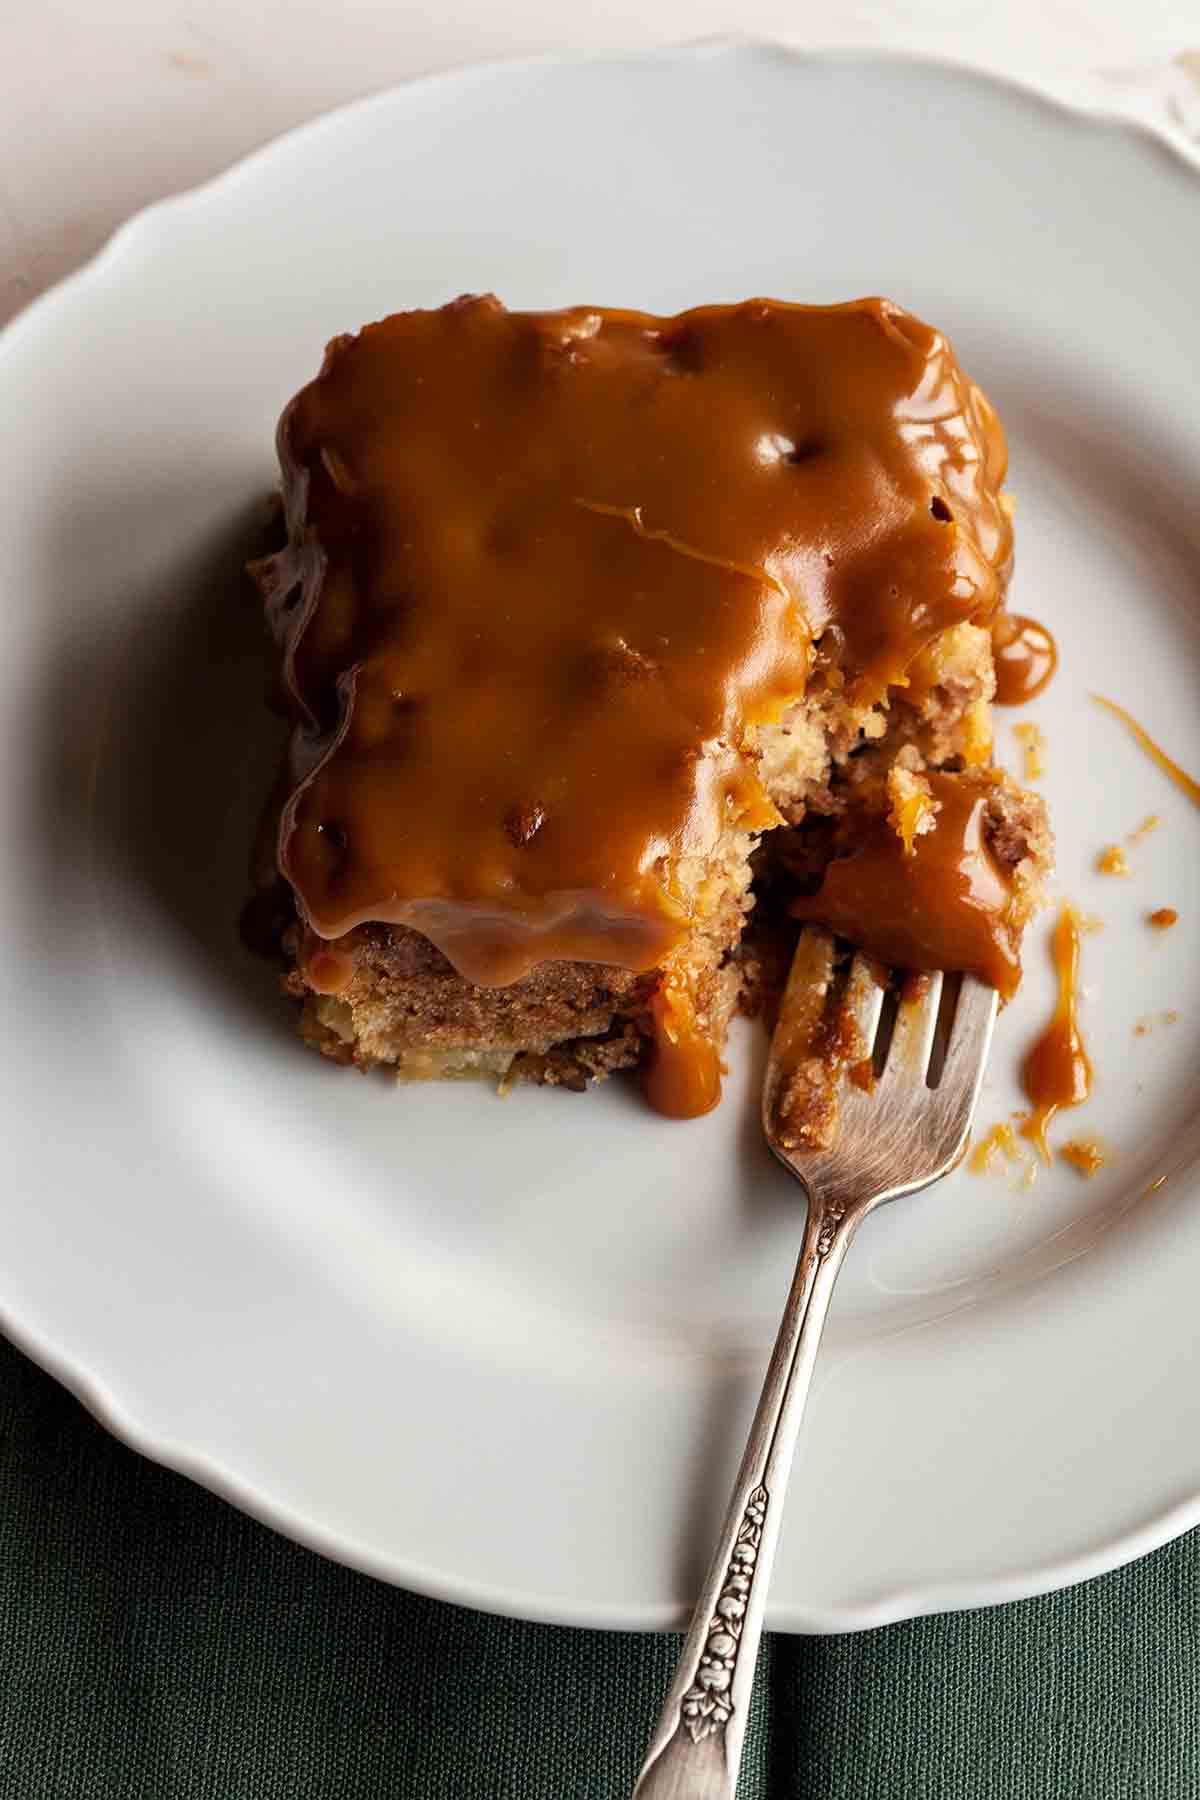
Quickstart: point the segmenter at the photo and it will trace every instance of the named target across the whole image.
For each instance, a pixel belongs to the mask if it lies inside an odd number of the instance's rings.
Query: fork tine
[[[939,1013],[943,982],[943,972],[935,971],[925,977],[921,989],[915,997],[902,1000],[898,1008],[894,1029],[880,1083],[923,1085],[928,1067]]]
[[[981,1079],[998,1010],[998,994],[994,987],[974,976],[964,975],[950,1034],[940,1085],[942,1089],[953,1089],[966,1083],[973,1094]]]
[[[772,1040],[762,1095],[762,1123],[767,1140],[777,1149],[832,1143],[839,1107],[839,1072],[843,1059],[870,1055],[884,998],[886,973],[869,958],[856,955],[839,990],[834,976],[838,953],[831,933],[809,926],[800,935]]]
[[[792,1140],[792,1088],[795,1072],[811,1057],[833,977],[835,950],[832,934],[812,926],[803,930],[797,944],[771,1042],[761,1101],[761,1121],[767,1141],[774,1146]]]
[[[859,954],[854,957],[848,974],[843,1003],[845,1010],[853,1017],[860,1036],[862,1056],[870,1056],[876,1037],[886,989],[886,976],[883,970],[869,958]]]
[[[810,1043],[823,1012],[834,970],[835,948],[832,935],[817,928],[808,928],[801,933],[781,1001],[771,1051],[772,1059],[785,1062],[793,1059],[800,1048]]]
[[[855,957],[832,1012],[829,1007],[834,980],[835,946],[826,932],[804,932],[771,1048],[763,1094],[762,1122],[769,1146],[830,1216],[864,1215],[882,1201],[918,1190],[948,1172],[963,1153],[983,1077],[998,1006],[996,990],[974,976],[963,976],[936,1088],[928,1086],[928,1072],[944,994],[943,974],[931,974],[916,997],[901,1003],[879,1080],[860,1082],[844,1065],[874,1043],[889,974],[860,954]]]

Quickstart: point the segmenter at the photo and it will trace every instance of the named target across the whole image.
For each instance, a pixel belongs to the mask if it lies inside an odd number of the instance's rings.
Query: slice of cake
[[[760,300],[663,317],[610,309],[518,314],[487,296],[392,317],[329,344],[321,372],[286,408],[278,430],[287,542],[255,569],[280,652],[280,689],[293,730],[268,836],[293,917],[283,939],[305,1039],[338,1061],[390,1065],[403,1077],[476,1075],[578,1086],[622,1067],[640,1066],[652,1104],[677,1117],[706,1111],[720,1095],[720,1050],[746,967],[737,953],[756,875],[771,861],[794,909],[907,966],[972,968],[1012,991],[1020,933],[1050,853],[1042,807],[991,769],[992,628],[1012,566],[1004,439],[994,413],[938,333],[885,300],[814,308]]]

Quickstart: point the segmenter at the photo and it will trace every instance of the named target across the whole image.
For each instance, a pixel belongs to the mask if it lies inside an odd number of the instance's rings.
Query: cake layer
[[[623,1068],[642,1067],[656,1109],[677,1117],[692,1117],[714,1105],[720,1093],[718,1052],[739,993],[739,969],[696,944],[697,957],[687,969],[659,970],[639,975],[604,964],[547,962],[513,985],[482,987],[467,982],[425,937],[403,927],[364,925],[336,942],[336,992],[314,987],[314,963],[323,953],[296,927],[288,947],[293,966],[284,987],[305,1004],[301,1032],[326,1057],[365,1069],[384,1064],[405,1080],[476,1076],[581,1089],[589,1082]],[[673,1031],[679,1036],[678,1054],[663,1054],[657,1045]]]

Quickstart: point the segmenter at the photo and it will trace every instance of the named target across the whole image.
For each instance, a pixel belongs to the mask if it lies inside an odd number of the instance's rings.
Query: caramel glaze
[[[1058,655],[1055,639],[1047,628],[1031,618],[1001,610],[995,616],[992,626],[992,643],[996,680],[995,700],[998,704],[1014,706],[1024,704],[1039,695],[1049,683],[1057,669]]]
[[[1058,1111],[1081,1104],[1091,1091],[1092,1069],[1079,1029],[1077,1017],[1077,993],[1080,946],[1080,920],[1074,908],[1064,904],[1052,935],[1051,950],[1058,983],[1057,1003],[1050,1022],[1025,1057],[1022,1067],[1022,1086],[1034,1110],[1022,1126],[1022,1135],[1033,1141],[1044,1159],[1050,1161],[1047,1128]]]
[[[277,857],[307,927],[328,941],[369,919],[417,928],[474,984],[508,985],[546,959],[598,961],[641,971],[660,965],[702,917],[694,870],[732,827],[755,833],[779,821],[757,772],[755,733],[803,697],[816,649],[863,705],[882,697],[930,641],[959,621],[989,622],[1001,604],[1011,562],[1011,525],[999,498],[1007,451],[996,416],[938,333],[884,299],[815,308],[762,300],[662,317],[614,309],[512,314],[490,295],[392,317],[329,344],[321,372],[288,406],[278,427],[289,544],[259,572],[282,653],[282,683],[294,730]],[[664,999],[659,1034],[660,1096],[691,1022]],[[700,1098],[714,1089],[715,1067],[698,1079]]]
[[[997,497],[1006,455],[996,419],[938,334],[883,300],[819,309],[768,302],[700,309],[668,319],[627,312],[510,313],[486,297],[389,319],[330,345],[322,372],[286,409],[279,432],[291,540],[275,579],[287,696],[301,735],[279,857],[314,931],[334,938],[366,918],[416,925],[473,981],[506,984],[545,958],[570,957],[652,967],[691,922],[672,864],[690,852],[707,855],[731,821],[757,830],[775,817],[753,765],[753,730],[804,695],[813,639],[835,633],[846,682],[865,700],[881,695],[926,643],[958,620],[992,617],[1008,571],[1011,533]]]
[[[825,925],[885,962],[906,970],[950,969],[973,972],[992,983],[1006,999],[1015,990],[1020,974],[1017,934],[1009,923],[1013,896],[1010,879],[989,848],[985,835],[986,791],[951,775],[929,772],[925,777],[938,808],[932,829],[915,837],[907,854],[900,837],[882,814],[871,818],[852,851],[829,862],[817,893],[791,902],[790,911],[800,919]]]

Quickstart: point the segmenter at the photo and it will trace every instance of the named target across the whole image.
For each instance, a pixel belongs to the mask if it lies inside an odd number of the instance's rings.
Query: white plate
[[[1020,529],[1015,601],[1057,631],[1065,668],[1035,713],[1047,732],[1063,891],[1108,921],[1084,949],[1097,1096],[1071,1126],[1104,1133],[1119,1154],[1090,1185],[1058,1166],[1027,1193],[966,1173],[870,1222],[853,1252],[833,1311],[770,1603],[775,1627],[829,1630],[1025,1594],[1110,1567],[1200,1519],[1196,1035],[1197,814],[1086,695],[1108,692],[1154,726],[1182,763],[1199,770],[1200,395],[1195,377],[1200,187],[1195,171],[1148,135],[949,68],[726,46],[592,64],[549,62],[477,70],[383,94],[285,138],[214,183],[135,220],[91,267],[30,310],[1,340],[0,905],[6,1160],[0,1288],[6,1329],[123,1436],[298,1538],[384,1577],[476,1605],[564,1621],[667,1627],[683,1619],[738,1450],[799,1238],[801,1196],[759,1147],[752,1100],[761,1047],[746,1029],[721,1111],[687,1127],[658,1120],[619,1083],[588,1097],[450,1086],[408,1091],[338,1073],[297,1046],[268,972],[243,955],[235,932],[246,845],[269,763],[254,603],[237,575],[251,509],[273,479],[272,426],[332,334],[389,311],[490,287],[519,307],[593,301],[666,309],[760,293],[819,301],[884,291],[947,329],[1010,427]],[[982,1121],[1016,1106],[1015,1062],[1051,995],[1043,931],[1030,941],[1028,985],[1003,1022]],[[1159,812],[1126,882],[1093,874],[1097,849]],[[1160,938],[1142,920],[1158,904],[1178,906],[1181,927]],[[1134,1021],[1172,1006],[1181,1018],[1138,1039]]]

